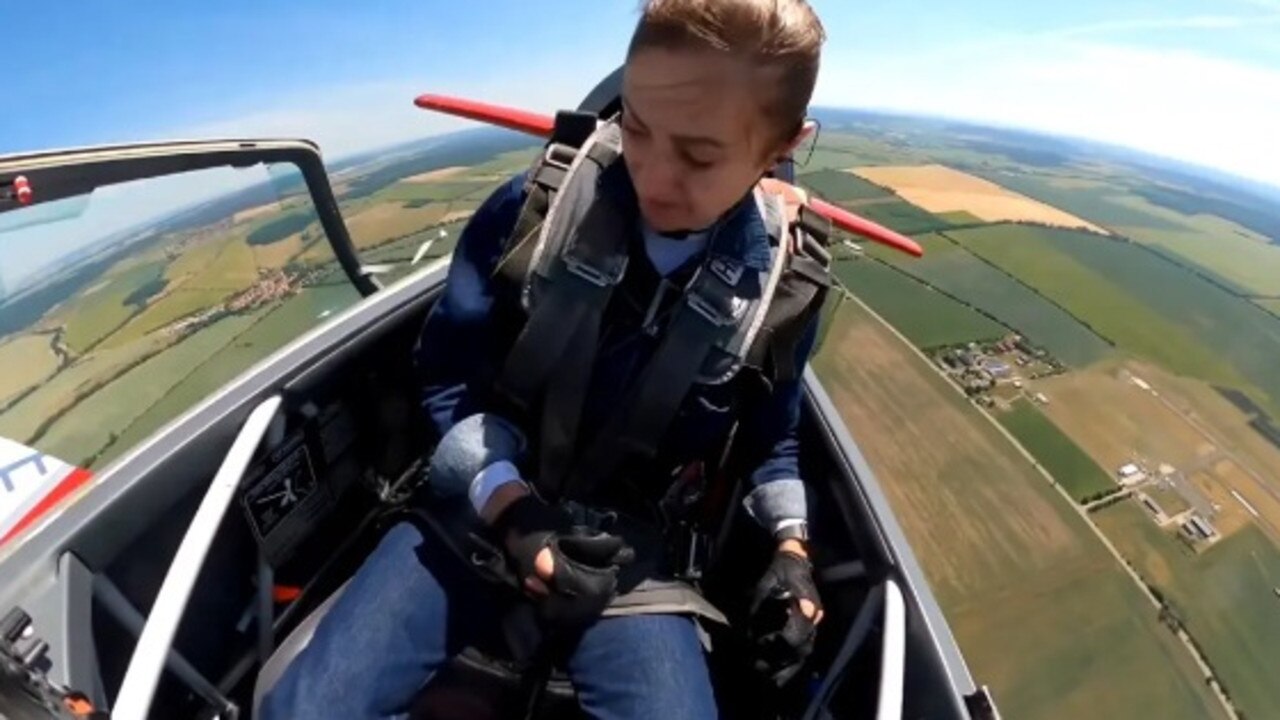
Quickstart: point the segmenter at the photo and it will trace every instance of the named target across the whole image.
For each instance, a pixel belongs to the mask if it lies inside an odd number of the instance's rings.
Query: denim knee
[[[516,462],[525,451],[526,437],[515,425],[495,414],[479,413],[461,420],[450,429],[441,440],[431,458],[428,471],[428,486],[434,494],[440,497],[465,496],[473,479],[481,470],[498,461]]]

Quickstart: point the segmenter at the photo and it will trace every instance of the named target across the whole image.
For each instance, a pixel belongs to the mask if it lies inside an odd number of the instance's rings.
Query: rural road
[[[1080,506],[1040,463],[989,413],[982,407],[970,403],[987,421],[991,423],[1050,484],[1095,535],[1154,608],[1159,612],[1161,603],[1106,536],[1096,525],[1086,510]],[[1223,692],[1215,675],[1186,632],[1180,628],[1175,634],[1200,669],[1227,716],[1233,720],[1239,720],[1239,716],[1234,706]],[[967,400],[962,389],[958,387],[921,351],[872,309],[855,296],[846,292],[846,296],[855,302],[885,327],[936,373],[943,377],[947,385]]]

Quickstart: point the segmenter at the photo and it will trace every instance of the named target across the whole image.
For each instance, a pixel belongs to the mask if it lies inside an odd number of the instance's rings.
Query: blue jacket
[[[496,189],[475,213],[461,235],[451,261],[443,295],[425,320],[415,357],[421,380],[421,406],[440,438],[464,418],[497,410],[491,387],[524,316],[493,275],[525,198],[523,173]],[[786,520],[807,519],[806,492],[799,473],[798,430],[801,396],[800,380],[755,384],[754,400],[744,401],[744,384],[753,373],[743,372],[733,381],[719,385],[694,385],[660,445],[659,460],[651,469],[654,494],[661,494],[672,470],[694,460],[716,461],[736,417],[740,422],[734,446],[746,452],[745,465],[750,488],[744,503],[752,516],[770,531]],[[656,339],[638,331],[637,317],[651,298],[646,283],[656,286],[658,275],[638,241],[633,249],[624,286],[633,285],[634,297],[617,288],[602,327],[602,339],[580,425],[586,433],[601,426],[658,344]],[[769,236],[755,203],[747,199],[732,210],[709,252],[726,255],[755,270],[767,269],[770,261]],[[813,349],[817,328],[816,314],[797,346],[796,368],[803,368]],[[623,168],[606,174],[601,181],[635,201],[629,180]],[[529,437],[538,437],[530,419],[514,422]],[[700,263],[696,257],[676,275]],[[499,443],[507,448],[519,443]]]

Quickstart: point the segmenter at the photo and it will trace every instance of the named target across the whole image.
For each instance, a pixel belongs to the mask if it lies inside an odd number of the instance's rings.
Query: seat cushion
[[[347,587],[349,580],[328,597],[314,610],[303,619],[278,646],[263,666],[256,679],[253,698],[253,717],[257,717],[260,704],[264,695],[269,692],[280,679],[295,657],[303,651],[310,642],[318,625]]]

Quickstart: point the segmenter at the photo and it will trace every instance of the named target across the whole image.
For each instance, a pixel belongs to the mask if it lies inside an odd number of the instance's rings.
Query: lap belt
[[[619,581],[620,592],[604,613],[605,617],[650,614],[686,614],[727,625],[727,616],[702,596],[693,584],[678,578],[666,567],[666,547],[660,534],[650,525],[612,512],[602,512],[571,502],[565,504],[584,526],[622,536],[636,551],[636,561],[624,569]],[[469,567],[490,582],[503,586],[523,598],[522,583],[510,568],[501,549],[475,531],[466,512],[451,512],[446,508],[413,507],[409,512],[424,523],[425,527]]]

